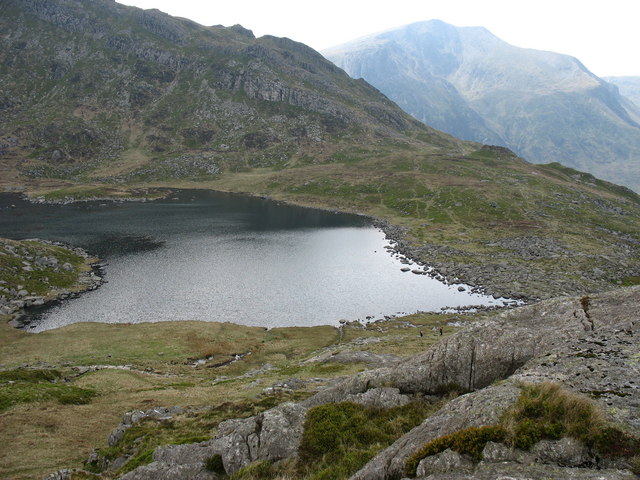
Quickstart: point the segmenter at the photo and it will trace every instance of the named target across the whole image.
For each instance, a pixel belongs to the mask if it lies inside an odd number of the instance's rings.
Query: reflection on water
[[[442,284],[428,277],[399,271],[403,265],[384,250],[384,234],[372,227],[361,217],[287,206],[255,198],[201,191],[179,191],[171,199],[145,203],[78,204],[63,206],[32,205],[0,194],[0,235],[12,238],[40,238],[62,241],[81,246],[107,260],[106,284],[94,291],[50,309],[39,316],[34,332],[83,321],[122,322],[128,323],[179,320],[229,321],[242,324],[272,326],[335,324],[342,318],[351,320],[467,305],[498,305],[499,301]],[[17,205],[15,209],[3,208],[12,203]]]

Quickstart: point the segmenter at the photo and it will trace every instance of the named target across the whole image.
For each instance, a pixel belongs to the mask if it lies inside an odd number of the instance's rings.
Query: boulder
[[[594,463],[595,459],[589,453],[589,449],[578,441],[572,438],[563,438],[557,441],[545,440],[540,441],[532,447],[531,452],[538,463],[556,464],[561,466],[576,467]]]
[[[139,467],[119,478],[119,480],[216,480],[220,477],[217,474],[207,471],[203,464],[169,464],[158,462],[153,463]]]
[[[281,459],[295,457],[301,440],[306,411],[309,409],[301,404],[285,403],[253,417],[239,420],[235,419],[223,422],[219,425],[217,435],[211,443],[214,452],[221,455],[225,470],[228,474],[232,474],[253,462],[259,460],[277,461]]]
[[[433,474],[449,472],[453,471],[461,473],[471,473],[474,468],[474,464],[472,460],[452,450],[448,449],[440,453],[427,457],[420,461],[416,472],[418,477],[427,476]]]
[[[385,388],[376,388],[368,390],[363,393],[346,395],[345,400],[367,406],[382,408],[386,409],[404,405],[411,401],[411,397],[400,393],[399,389],[387,387]]]

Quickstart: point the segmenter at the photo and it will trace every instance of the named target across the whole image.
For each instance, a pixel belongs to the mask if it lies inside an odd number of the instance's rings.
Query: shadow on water
[[[103,237],[94,239],[88,243],[86,247],[91,253],[100,257],[108,256],[117,256],[135,253],[139,253],[156,250],[166,245],[166,241],[156,239],[147,235],[133,235],[109,234]]]

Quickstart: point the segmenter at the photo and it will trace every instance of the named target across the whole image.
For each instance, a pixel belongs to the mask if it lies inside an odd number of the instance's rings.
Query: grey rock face
[[[203,465],[189,464],[181,464],[173,465],[157,462],[152,463],[138,468],[130,472],[119,478],[119,480],[217,480],[219,476],[206,470]]]
[[[514,457],[512,449],[501,443],[491,442],[487,442],[484,448],[482,453],[482,457],[484,461],[493,462],[502,462],[513,461]]]
[[[193,444],[175,445],[160,447],[155,450],[153,454],[153,461],[158,463],[186,465],[191,464],[204,465],[205,462],[216,453],[210,441]]]
[[[594,462],[594,458],[589,454],[589,449],[573,438],[564,438],[558,441],[543,440],[534,445],[531,450],[532,455],[534,455],[538,463],[556,464],[562,466],[575,467]]]
[[[411,398],[407,395],[401,394],[399,389],[386,387],[388,388],[376,388],[368,390],[363,393],[346,395],[345,400],[367,406],[382,408],[386,409],[404,405],[410,402]]]
[[[302,434],[304,421],[307,408],[298,404],[286,403],[251,418],[240,420],[230,420],[220,424],[216,437],[212,442],[213,450],[222,456],[223,464],[226,472],[232,474],[241,468],[257,460],[267,460],[274,461],[297,456],[297,451]]]
[[[463,473],[472,473],[474,466],[472,460],[469,459],[449,449],[448,449],[439,454],[427,457],[420,462],[417,468],[417,477],[426,477],[431,474],[444,473],[452,471]]]
[[[619,77],[604,77],[605,80],[617,86],[621,94],[633,102],[635,105],[640,107],[640,76],[621,76]]]
[[[524,465],[515,463],[485,464],[481,463],[472,473],[452,472],[434,474],[426,477],[419,477],[419,480],[551,480],[632,480],[637,478],[634,474],[628,471],[611,469],[598,470],[585,468],[566,468],[550,465]]]
[[[474,324],[440,342],[425,352],[403,362],[398,366],[361,373],[321,392],[306,401],[311,405],[343,400],[344,395],[362,393],[371,388],[392,385],[406,393],[438,394],[452,390],[463,391],[472,391],[486,386],[497,380],[507,378],[528,361],[543,352],[547,352],[571,338],[578,337],[592,331],[593,325],[603,326],[624,314],[626,308],[624,299],[633,295],[626,293],[600,304],[595,300],[587,317],[579,299],[554,299],[503,313],[491,320]]]

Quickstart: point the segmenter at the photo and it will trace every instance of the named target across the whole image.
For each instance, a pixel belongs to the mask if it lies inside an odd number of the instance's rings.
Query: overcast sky
[[[157,8],[172,15],[186,17],[204,25],[241,25],[252,30],[257,37],[267,34],[290,38],[320,50],[366,35],[423,20],[438,19],[457,26],[483,26],[505,41],[517,46],[548,50],[575,56],[598,76],[640,75],[640,0],[358,0],[325,0],[321,2],[308,2],[294,0],[117,0],[122,3],[143,8]]]

